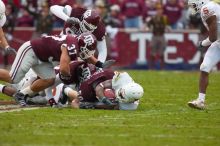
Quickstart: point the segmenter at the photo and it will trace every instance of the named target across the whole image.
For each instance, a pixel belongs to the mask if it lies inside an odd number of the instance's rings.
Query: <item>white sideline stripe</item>
[[[197,138],[205,140],[209,139],[213,139],[218,140],[218,137],[212,136],[199,136],[201,135],[195,136],[183,136],[172,134],[145,134],[147,135],[143,135],[145,136],[153,138],[157,138],[161,139],[168,138]],[[108,133],[105,134],[99,135],[93,135],[86,133],[69,134],[66,133],[67,134],[63,133],[65,134],[62,134],[62,136],[68,136],[70,135],[76,137],[83,137],[81,136],[86,137],[114,137],[117,135]],[[48,132],[47,133],[43,132],[34,132],[34,135],[43,136],[52,136],[56,135],[56,134]],[[116,136],[121,137],[131,137],[132,134],[119,134]]]
[[[23,111],[34,110],[42,108],[47,108],[45,107],[32,107],[28,108],[24,108],[12,109],[0,110],[0,113],[4,113],[13,112]]]

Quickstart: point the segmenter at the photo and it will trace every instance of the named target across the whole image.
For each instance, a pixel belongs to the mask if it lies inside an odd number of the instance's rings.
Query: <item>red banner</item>
[[[132,64],[143,65],[147,64],[147,62],[151,50],[150,45],[152,34],[148,32],[135,32],[129,33],[123,32],[119,32],[116,37],[115,40],[116,46],[118,53],[118,57],[116,58],[119,65],[128,66]],[[198,42],[199,36],[197,32],[190,33],[186,32],[175,32],[173,33],[167,33],[166,32],[165,37],[167,41],[167,46],[164,52],[164,59],[166,64],[189,64],[194,65],[199,63],[200,62],[201,52],[196,50],[194,45]]]
[[[151,51],[150,44],[151,39],[152,35],[150,32],[139,32],[141,31],[132,32],[120,31],[113,40],[110,41],[111,47],[109,54],[115,54],[109,56],[113,56],[117,61],[117,66],[122,67],[128,67],[133,66],[131,67],[142,66],[147,66],[148,61],[150,52]],[[198,68],[202,55],[201,51],[196,50],[195,46],[199,40],[199,33],[195,31],[185,31],[181,32],[174,32],[166,33],[165,36],[167,42],[167,46],[164,52],[164,59],[166,66],[170,66],[176,69],[187,69]],[[11,46],[17,49],[26,41],[30,40],[32,36],[34,30],[29,28],[16,28],[16,29],[13,35],[13,40],[10,42]],[[59,35],[60,30],[55,30],[54,33]],[[2,58],[0,58],[0,59],[2,63]],[[11,60],[10,62],[12,62],[12,58]]]

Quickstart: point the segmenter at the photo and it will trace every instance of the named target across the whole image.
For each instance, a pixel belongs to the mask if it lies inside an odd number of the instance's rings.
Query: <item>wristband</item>
[[[205,47],[211,45],[212,43],[209,39],[209,37],[206,38],[206,39],[202,41],[201,45]]]
[[[59,72],[60,79],[63,80],[68,80],[72,77],[69,75],[64,75],[60,73]]]

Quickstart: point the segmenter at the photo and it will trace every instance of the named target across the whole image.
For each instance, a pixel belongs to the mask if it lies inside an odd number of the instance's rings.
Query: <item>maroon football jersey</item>
[[[71,78],[67,80],[62,80],[61,78],[61,81],[65,84],[69,85],[70,84],[77,84],[75,85],[79,86],[79,84],[90,77],[95,71],[96,73],[96,67],[94,65],[86,63],[87,62],[81,61],[71,61],[70,65],[69,63]],[[59,66],[58,66],[53,69],[55,69],[55,73],[57,74],[61,71],[60,70]]]
[[[88,102],[96,102],[97,100],[95,91],[93,87],[93,83],[99,84],[100,83],[107,80],[112,79],[114,75],[114,71],[110,70],[103,70],[101,71],[95,72],[95,73],[91,75],[88,79],[81,83],[79,92],[82,97],[83,97],[83,101]]]
[[[78,24],[69,24],[65,23],[63,30],[63,34],[74,34],[78,35],[82,33],[81,28],[80,30],[80,25]],[[105,26],[103,22],[101,21],[100,21],[97,27],[92,33],[97,39],[98,41],[102,41],[106,34]],[[84,12],[88,9],[82,8],[73,8],[71,13],[70,17],[73,17],[78,18],[81,22],[83,18],[82,19]]]
[[[33,50],[38,58],[42,61],[47,62],[56,61],[60,61],[61,53],[61,45],[67,45],[68,52],[71,59],[72,60],[76,60],[77,58],[77,54],[79,49],[78,42],[76,36],[70,35],[65,35],[61,36],[43,36],[37,39],[31,40],[31,45]]]

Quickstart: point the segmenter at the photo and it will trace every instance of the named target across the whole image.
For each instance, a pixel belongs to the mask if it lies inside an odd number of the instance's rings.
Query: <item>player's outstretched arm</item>
[[[206,47],[210,45],[217,40],[217,34],[218,36],[217,31],[218,33],[217,26],[217,19],[215,15],[214,15],[210,17],[206,20],[207,25],[208,23],[209,32],[209,36],[204,40],[199,43],[198,48],[201,48]]]
[[[0,92],[11,97],[14,96],[12,95],[16,93],[16,89],[12,87],[1,84],[0,85]]]
[[[1,27],[0,28],[0,47],[4,49],[8,46],[9,46],[6,39],[3,31]]]
[[[62,80],[66,80],[70,79],[71,75],[70,72],[70,68],[69,64],[71,60],[69,54],[68,56],[68,51],[66,46],[64,45],[62,45],[61,48],[62,53],[60,59],[60,73],[59,71],[60,79]]]
[[[211,42],[215,42],[217,39],[217,34],[218,36],[217,32],[218,34],[217,25],[217,19],[216,15],[212,15],[214,16],[209,17],[206,21],[208,25],[209,29],[209,39]]]
[[[98,56],[98,60],[104,63],[106,61],[107,55],[107,49],[106,40],[105,37],[102,41],[98,41],[97,44]]]
[[[65,21],[70,18],[70,15],[72,10],[71,6],[67,5],[65,7],[57,5],[54,5],[50,7],[50,9],[51,13],[58,17],[59,18]]]

